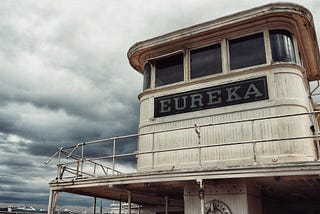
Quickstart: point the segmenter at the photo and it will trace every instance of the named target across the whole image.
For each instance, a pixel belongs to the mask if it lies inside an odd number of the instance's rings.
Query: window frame
[[[291,30],[286,29],[273,28],[268,30],[269,35],[270,53],[271,60],[271,64],[278,63],[284,63],[299,64],[300,66],[299,59],[299,54],[297,54],[297,48],[296,41],[294,37],[294,32],[293,34]],[[282,32],[280,31],[286,32],[283,34],[287,36],[290,38],[292,47],[293,48],[293,52],[292,52],[294,59],[294,61],[290,61],[274,60],[273,52],[271,36],[271,31],[277,31]],[[286,35],[287,32],[288,34],[289,32],[290,36]],[[280,32],[279,34],[281,34]]]
[[[273,64],[272,59],[272,53],[270,37],[270,30],[283,30],[287,31],[292,34],[292,41],[296,60],[295,64],[302,66],[302,60],[299,55],[299,48],[297,44],[295,32],[294,33],[290,27],[278,26],[264,26],[258,29],[246,31],[238,32],[237,36],[232,36],[228,37],[228,35],[215,39],[198,42],[186,46],[175,51],[169,52],[165,54],[150,58],[146,60],[151,66],[151,80],[149,89],[153,90],[154,89],[170,87],[183,84],[183,83],[194,82],[201,80],[234,73],[244,71],[250,69]],[[230,58],[230,48],[229,41],[232,40],[242,38],[261,33],[263,37],[265,56],[265,63],[249,66],[247,66],[235,69],[231,69]],[[191,51],[211,46],[217,45],[220,44],[222,72],[201,76],[202,77],[191,78]],[[155,62],[157,60],[176,55],[178,54],[182,54],[183,60],[182,64],[183,64],[182,80],[177,82],[166,84],[160,86],[156,86],[156,67]],[[289,62],[278,62],[281,63],[291,63]]]
[[[189,65],[188,67],[188,71],[187,71],[189,76],[188,80],[190,81],[194,81],[199,79],[203,79],[209,77],[217,76],[223,74],[225,70],[224,71],[223,58],[223,46],[222,41],[217,41],[219,42],[210,43],[204,44],[206,45],[197,46],[192,48],[188,48],[188,61]],[[215,73],[210,74],[197,77],[192,78],[192,76],[191,71],[192,73],[191,66],[192,65],[191,58],[191,52],[194,51],[199,50],[205,48],[207,48],[211,46],[216,46],[219,45],[220,47],[220,56],[221,72]]]
[[[148,60],[144,65],[143,68],[144,66],[143,81],[143,91],[147,90],[152,89],[152,62],[151,64]],[[147,80],[146,77],[147,79],[146,74],[146,66],[149,65],[150,67],[149,73],[149,77]],[[149,83],[148,81],[149,79]]]
[[[184,64],[185,60],[185,57],[183,53],[179,52],[178,53],[172,54],[171,54],[168,56],[159,58],[154,60],[153,62],[154,66],[155,80],[154,84],[156,88],[163,87],[169,85],[180,83],[185,81],[185,73],[184,75],[185,68]],[[166,60],[172,60],[173,57],[175,57],[179,58],[180,56],[182,57],[181,62],[182,70],[180,75],[183,75],[180,77],[182,78],[177,81],[176,80],[172,81],[171,80],[167,82],[162,83],[159,85],[157,85],[157,61]],[[177,64],[178,66],[181,64]],[[162,68],[165,69],[167,68]],[[174,66],[176,66],[175,64]],[[177,77],[176,75],[175,77]]]
[[[243,70],[247,70],[248,68],[252,68],[261,66],[269,64],[268,55],[269,53],[267,45],[266,36],[265,30],[261,30],[259,31],[254,31],[246,34],[242,34],[238,36],[234,37],[227,38],[227,54],[228,66],[227,71],[228,73],[237,72]],[[262,34],[262,39],[264,43],[264,49],[265,59],[265,63],[252,65],[241,67],[233,69],[231,67],[231,60],[230,45],[230,41],[244,38],[253,36],[258,34]]]

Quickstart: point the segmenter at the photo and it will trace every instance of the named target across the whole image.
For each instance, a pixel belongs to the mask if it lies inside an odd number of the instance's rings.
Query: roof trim
[[[292,16],[285,15],[297,23],[297,29],[300,33],[300,39],[307,44],[305,48],[304,46],[301,54],[305,54],[309,55],[303,60],[307,67],[308,79],[312,80],[316,79],[320,76],[319,69],[320,71],[319,58],[319,51],[312,15],[310,11],[304,7],[293,3],[273,3],[243,11],[200,24],[185,28],[150,39],[135,43],[128,51],[127,56],[132,67],[141,73],[143,73],[143,68],[145,61],[144,56],[152,51],[156,51],[158,49],[170,46],[177,42],[182,42],[194,37],[203,35],[212,32],[216,32],[220,29],[228,27],[232,30],[232,25],[233,27],[236,23],[238,28],[240,23],[253,23],[272,17],[276,17],[284,13],[289,14]]]

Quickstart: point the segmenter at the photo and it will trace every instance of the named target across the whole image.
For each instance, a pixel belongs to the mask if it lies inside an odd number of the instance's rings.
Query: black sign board
[[[197,111],[201,110],[214,108],[239,104],[264,100],[268,99],[268,94],[267,81],[266,77],[261,77],[257,78],[221,85],[199,89],[181,93],[158,97],[155,98],[154,105],[154,117],[159,117],[177,114]]]

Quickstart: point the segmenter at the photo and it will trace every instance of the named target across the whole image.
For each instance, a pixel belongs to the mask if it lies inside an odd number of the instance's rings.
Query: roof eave
[[[308,56],[304,61],[307,65],[308,69],[307,70],[308,79],[312,80],[316,79],[320,76],[319,51],[313,20],[311,13],[304,7],[296,4],[288,3],[274,3],[240,12],[211,21],[189,27],[166,34],[134,44],[128,51],[127,55],[130,63],[133,68],[143,74],[143,67],[145,62],[142,58],[143,55],[151,51],[165,46],[169,46],[178,41],[187,40],[192,37],[198,36],[224,28],[231,27],[235,25],[239,26],[239,23],[246,23],[258,21],[265,18],[266,19],[273,16],[277,16],[284,12],[293,14],[292,18],[298,23],[298,27],[301,32],[302,40],[304,43],[302,52]]]

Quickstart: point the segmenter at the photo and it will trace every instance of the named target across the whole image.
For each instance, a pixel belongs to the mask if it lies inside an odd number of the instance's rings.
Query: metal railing
[[[44,164],[49,164],[53,159],[57,158],[57,180],[68,179],[77,179],[101,176],[121,175],[123,173],[116,169],[118,158],[135,158],[140,155],[151,154],[152,156],[152,166],[154,166],[154,155],[159,153],[186,150],[199,149],[199,166],[201,166],[202,159],[200,154],[202,149],[212,147],[219,147],[244,144],[252,144],[253,158],[256,163],[256,144],[280,141],[308,139],[315,139],[317,150],[317,159],[318,161],[320,156],[319,143],[319,126],[316,118],[320,111],[313,111],[311,112],[279,115],[253,118],[221,122],[204,124],[172,129],[149,132],[141,134],[133,134],[80,143],[72,147],[65,148],[60,147],[56,153],[50,157],[48,161]],[[309,114],[313,127],[309,127],[313,133],[312,135],[304,136],[280,138],[260,139],[254,139],[242,141],[206,145],[201,143],[201,127],[212,127],[237,123],[251,122],[251,130],[253,133],[253,124],[257,121],[302,116]],[[169,132],[180,131],[182,130],[195,132],[194,133],[199,141],[193,146],[180,147],[163,149],[154,149],[155,140],[155,134]],[[133,151],[125,153],[116,153],[118,143],[122,140],[126,140],[131,140],[135,145],[140,137],[145,135],[151,135],[152,140],[151,151]],[[94,145],[103,145],[103,148],[109,148],[110,144],[112,145],[111,154],[94,157],[85,157],[86,152],[85,148]]]

